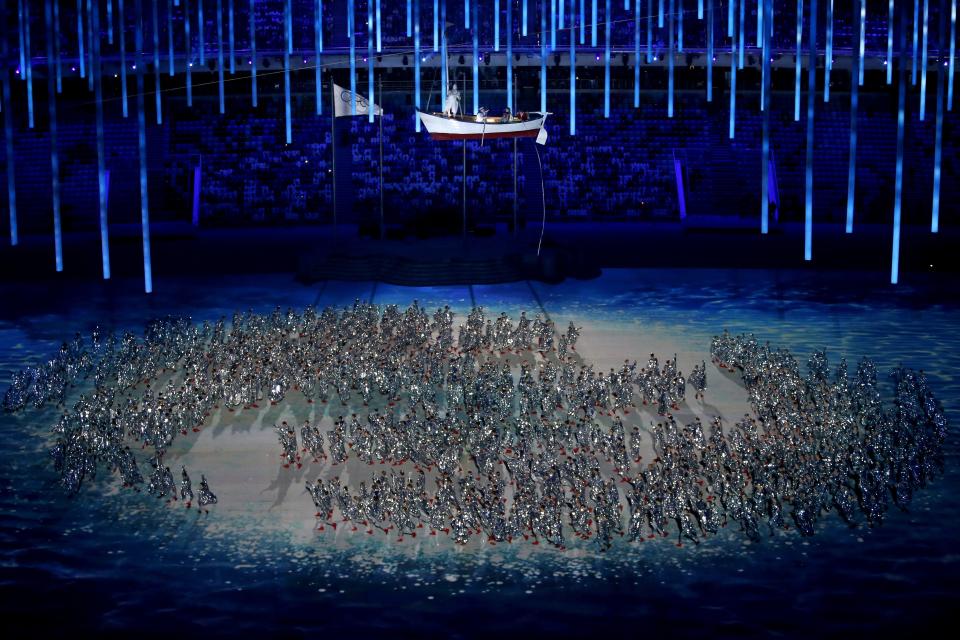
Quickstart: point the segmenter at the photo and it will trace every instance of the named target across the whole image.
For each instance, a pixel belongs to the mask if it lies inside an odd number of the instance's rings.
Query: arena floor
[[[564,636],[592,630],[671,628],[744,634],[831,629],[864,632],[931,625],[946,617],[959,583],[954,539],[960,520],[957,438],[947,439],[945,475],[917,495],[909,512],[892,509],[881,528],[848,528],[835,514],[822,518],[812,539],[782,531],[755,545],[729,529],[694,546],[675,547],[673,539],[619,544],[604,554],[588,541],[563,552],[523,543],[458,547],[438,536],[403,540],[342,528],[320,532],[302,480],[334,473],[328,463],[307,463],[300,469],[283,469],[273,425],[283,419],[297,425],[307,418],[329,425],[339,407],[307,403],[296,393],[277,405],[235,412],[219,409],[199,433],[178,439],[166,462],[206,474],[220,501],[205,515],[119,488],[115,479],[100,478],[71,499],[61,493],[46,453],[56,413],[50,409],[0,416],[0,592],[6,623],[19,627],[41,620],[44,630],[149,628],[156,632],[185,625],[213,634],[229,620],[231,631],[265,632],[281,625],[299,635],[322,631],[369,634],[392,627],[416,635],[469,636],[514,630],[536,621],[538,633]],[[0,313],[0,383],[5,389],[12,373],[55,352],[62,340],[99,326],[139,332],[148,318],[176,313],[211,321],[236,310],[341,306],[360,300],[405,306],[415,299],[430,311],[449,303],[459,323],[475,303],[492,314],[547,313],[561,330],[571,321],[583,328],[577,356],[604,371],[655,352],[662,360],[675,355],[684,374],[703,359],[707,362],[707,400],[688,398],[679,415],[736,420],[750,409],[738,379],[709,363],[710,339],[725,328],[791,349],[803,362],[813,350],[825,348],[834,367],[842,356],[852,365],[864,355],[874,359],[882,376],[897,364],[924,370],[955,425],[960,408],[960,307],[935,286],[890,289],[874,274],[672,269],[668,270],[608,270],[596,280],[451,287],[402,287],[370,282],[322,282],[305,287],[282,275],[162,280],[151,298],[139,294],[137,281],[51,287],[48,298],[27,297],[27,286],[1,285],[9,304]],[[643,406],[624,422],[656,420],[654,412]],[[362,475],[370,471],[355,463],[339,473]]]

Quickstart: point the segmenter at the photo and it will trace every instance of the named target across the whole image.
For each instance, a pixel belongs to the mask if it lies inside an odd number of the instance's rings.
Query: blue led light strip
[[[858,124],[858,96],[859,86],[855,79],[859,72],[860,61],[858,57],[853,57],[853,67],[851,71],[850,110],[849,160],[846,210],[846,223],[845,230],[848,234],[853,232],[853,225],[855,206],[855,189]],[[854,25],[858,25],[861,18],[859,9],[854,9]]]
[[[811,0],[810,7],[810,26],[808,76],[806,152],[805,192],[804,259],[809,262],[812,258],[813,202],[813,185],[814,121],[816,88],[817,26],[817,0]]]
[[[149,211],[146,144],[146,134],[144,100],[143,61],[143,37],[141,0],[135,0],[136,25],[135,30],[137,96],[138,124],[139,179],[140,193],[142,240],[144,275],[144,287],[146,293],[151,293],[153,289],[152,280],[152,265],[149,220]]]
[[[51,181],[55,250],[55,266],[57,272],[62,272],[63,268],[60,193],[59,159],[57,143],[57,114],[55,85],[56,81],[55,76],[48,64],[47,80],[50,146],[51,146]],[[48,62],[53,59],[54,24],[53,19],[53,0],[45,0],[45,17],[47,41],[46,45]]]

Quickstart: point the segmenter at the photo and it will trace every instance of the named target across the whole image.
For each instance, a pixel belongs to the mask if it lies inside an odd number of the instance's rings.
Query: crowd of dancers
[[[282,467],[311,466],[306,489],[315,504],[319,530],[346,528],[396,537],[448,536],[457,544],[525,541],[566,549],[574,537],[606,550],[618,539],[634,541],[675,535],[677,544],[696,543],[730,524],[754,541],[789,527],[811,536],[821,516],[835,510],[848,524],[878,525],[891,505],[906,509],[915,491],[932,480],[940,469],[948,422],[923,373],[897,367],[892,373],[893,404],[883,404],[875,365],[864,358],[851,378],[843,360],[832,374],[824,352],[814,353],[803,372],[792,353],[760,344],[753,336],[718,335],[711,345],[712,364],[742,378],[753,413],[728,426],[720,416],[703,417],[708,365],[703,361],[684,377],[675,357],[662,361],[652,353],[642,367],[629,359],[606,372],[596,370],[575,351],[581,330],[572,323],[561,333],[545,314],[492,317],[476,306],[454,332],[454,314],[447,306],[430,314],[416,302],[405,310],[357,302],[343,309],[234,314],[232,321],[196,324],[183,317],[150,322],[142,336],[93,333],[89,340],[78,335],[45,364],[16,374],[2,401],[7,412],[53,404],[66,409],[71,387],[84,389],[54,427],[53,463],[67,492],[75,493],[102,469],[117,474],[124,485],[204,510],[217,500],[203,475],[196,497],[186,468],[182,468],[179,492],[164,456],[176,438],[198,432],[211,414],[281,403],[293,392],[322,407],[313,423],[275,425]],[[142,463],[151,467],[146,482],[140,470]],[[688,385],[696,398],[687,404]]]

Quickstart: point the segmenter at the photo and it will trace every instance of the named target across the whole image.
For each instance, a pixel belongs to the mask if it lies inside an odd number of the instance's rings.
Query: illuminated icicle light
[[[185,67],[186,77],[186,94],[188,107],[192,106],[192,50],[190,8],[190,0],[185,0],[184,13],[183,19],[184,21],[185,45],[186,49],[186,63]]]
[[[522,0],[522,12],[521,35],[525,37],[528,35],[528,0]],[[476,13],[474,16],[474,22],[475,28],[479,28],[476,18]],[[571,0],[572,2],[576,0]],[[583,0],[581,0],[582,5]]]
[[[558,11],[558,19],[559,29],[562,30],[565,28],[565,0],[559,0]],[[625,0],[625,4],[629,4],[629,0]],[[629,9],[629,6],[624,8]]]
[[[255,0],[250,0],[249,5],[249,33],[250,47],[251,87],[251,99],[253,108],[258,106],[257,73],[256,35],[255,26]]]
[[[155,99],[156,121],[157,125],[162,125],[161,83],[160,78],[161,74],[159,42],[159,26],[158,7],[160,0],[152,0],[152,22],[153,56],[155,87],[154,88]]]
[[[639,108],[640,104],[640,67],[641,63],[640,48],[640,20],[641,0],[636,0],[634,7],[634,102],[634,108]]]
[[[585,45],[586,41],[586,21],[585,17],[586,13],[585,4],[586,6],[586,0],[580,0],[579,5],[579,45]]]
[[[59,158],[57,144],[57,114],[55,86],[56,82],[55,75],[48,67],[47,80],[49,124],[49,133],[51,149],[51,182],[55,251],[55,264],[57,272],[62,272],[63,268],[60,193]],[[46,46],[48,61],[53,59],[53,45],[55,34],[53,18],[53,0],[45,0]]]
[[[861,87],[864,83],[864,72],[865,66],[864,62],[865,58],[865,48],[866,36],[865,32],[866,22],[866,0],[860,0],[860,31],[859,50],[858,54],[859,58],[859,73],[858,82]]]
[[[514,104],[513,83],[513,75],[514,71],[513,66],[512,11],[510,2],[506,8],[506,18],[507,40],[506,59],[507,103],[512,110],[516,111],[516,105]]]
[[[763,49],[763,36],[764,10],[765,0],[758,0],[757,11],[757,47]],[[697,16],[702,19],[702,15]]]
[[[292,28],[291,29],[292,19],[291,0],[286,0],[285,5],[285,37],[283,62],[284,82],[284,107],[285,129],[285,140],[286,144],[290,144],[292,140],[291,105],[290,76],[290,56]]]
[[[127,75],[126,72],[127,68],[126,61],[125,35],[124,26],[125,21],[124,16],[124,0],[119,0],[118,11],[118,15],[120,23],[119,31],[120,49],[120,63],[121,93],[122,91],[121,100],[122,113],[124,118],[128,117]]]
[[[197,0],[198,12],[198,23],[197,30],[198,40],[199,62],[202,65],[206,63],[205,50],[205,41],[204,37],[205,31],[205,23],[203,9],[203,0]]]
[[[374,85],[374,40],[373,9],[373,4],[372,0],[367,0],[367,39],[368,87],[367,91],[368,109],[368,122],[372,124],[375,120],[375,110],[372,106],[375,104]],[[442,0],[445,11],[445,6],[446,0]]]
[[[598,31],[597,27],[598,21],[598,0],[592,0],[591,7],[591,47],[598,47]]]
[[[216,6],[217,14],[217,50],[218,74],[219,112],[222,116],[225,112],[224,70],[223,49],[223,29],[222,0],[217,0]]]
[[[142,0],[135,0],[136,23],[135,28],[136,64],[138,131],[139,176],[143,261],[144,271],[144,285],[146,293],[152,293],[152,264],[149,223],[149,210],[147,168],[145,111],[144,101],[143,50]]]
[[[891,269],[891,284],[897,284],[899,279],[900,229],[901,225],[903,174],[904,139],[905,127],[906,68],[904,62],[906,55],[906,13],[901,4],[900,15],[900,63],[898,89],[898,109],[897,148],[893,229]]]
[[[708,5],[707,12],[708,29],[707,34],[707,103],[712,102],[713,92],[713,72],[714,50],[714,0],[707,0]]]
[[[556,33],[557,17],[556,13],[557,5],[556,7],[557,0],[550,0],[551,15],[550,20],[550,51],[554,51],[556,48]]]
[[[854,79],[859,73],[859,57],[853,59],[854,67],[851,72],[850,113],[849,159],[846,210],[846,223],[845,230],[848,234],[853,232],[853,225],[855,206],[855,194],[856,162],[858,138],[858,99],[859,85]],[[860,13],[857,8],[854,12],[854,25],[858,24],[860,20]]]
[[[110,263],[107,210],[108,198],[108,186],[105,162],[103,112],[102,97],[102,75],[101,64],[99,12],[96,7],[92,13],[91,30],[97,36],[93,38],[93,63],[91,67],[91,73],[94,77],[96,126],[96,139],[99,204],[99,214],[102,260],[102,271],[104,279],[109,279],[111,274]]]
[[[355,26],[354,21],[355,17],[354,4],[354,0],[348,0],[347,8],[348,12],[347,20],[349,35],[349,53],[351,104],[351,115],[356,116],[356,92],[357,88],[356,67],[356,59]],[[437,0],[434,0],[436,6]],[[435,18],[438,17],[435,12]]]
[[[810,7],[810,26],[809,47],[807,113],[805,191],[804,259],[809,262],[812,258],[813,198],[813,186],[814,122],[816,86],[817,26],[817,0],[811,0]]]
[[[4,106],[3,112],[4,120],[8,201],[8,212],[11,247],[19,244],[15,179],[15,163],[13,137],[13,122],[9,71],[3,67],[2,72],[2,98]],[[6,40],[4,36],[4,45],[6,48]]]
[[[931,216],[931,233],[939,233],[939,213],[941,182],[942,143],[943,118],[946,77],[945,66],[939,62],[943,59],[943,42],[945,34],[945,14],[942,4],[939,19],[938,47],[939,52],[937,68],[936,118],[932,201]]]
[[[382,51],[382,33],[381,10],[381,0],[376,0],[375,14],[376,26],[376,49],[378,53]]]
[[[173,25],[173,13],[171,5],[171,0],[167,0],[166,8],[167,12],[168,59],[168,75],[172,78],[175,74],[174,34]],[[252,6],[253,0],[251,0],[251,16],[253,15]]]
[[[956,28],[957,6],[957,0],[952,0],[951,5],[951,28],[950,35],[949,58],[948,84],[947,97],[947,105],[949,110],[953,110],[954,81],[955,59]]]
[[[86,0],[87,24],[86,32],[87,44],[88,66],[92,72],[87,76],[88,84],[88,91],[94,92],[94,81],[92,73],[94,49],[93,38],[94,30],[92,26],[92,19],[93,9],[92,0]]]
[[[801,68],[802,64],[801,59],[802,28],[803,24],[803,0],[797,0],[796,40],[795,69],[794,121],[798,122],[800,118],[801,77]]]
[[[929,7],[929,0],[924,0],[923,5],[922,47],[920,98],[919,120],[924,122],[926,107],[926,93],[928,58],[928,29]]]
[[[56,93],[62,93],[62,70],[60,46],[60,28],[59,3],[53,2],[53,9],[54,31],[54,53],[56,81]]]
[[[107,0],[106,14],[107,20],[107,28],[108,44],[112,45],[114,44],[113,25],[113,0]]]
[[[323,50],[323,4],[322,0],[315,0],[315,21],[314,25],[315,33],[315,64],[314,68],[315,74],[316,115],[322,115],[323,111],[322,84],[322,68],[321,57]]]
[[[677,0],[678,11],[677,14],[678,27],[677,40],[677,46],[678,52],[683,52],[684,28],[684,17],[683,0]]]
[[[25,76],[27,92],[28,114],[28,128],[33,129],[35,125],[34,112],[33,78],[32,67],[31,41],[30,24],[30,0],[25,0],[24,5],[24,42],[26,50],[25,55],[26,59]]]
[[[736,65],[736,57],[737,47],[736,36],[731,37],[730,62],[730,97],[729,126],[728,137],[733,140],[735,136],[736,88],[737,72]]]
[[[664,0],[659,0],[658,5],[658,28],[663,28],[664,24]]]
[[[228,0],[228,40],[229,72],[232,76],[235,72],[235,23],[234,0]]]
[[[469,30],[470,26],[470,0],[464,0],[464,28]]]
[[[85,53],[84,46],[84,38],[85,38],[83,22],[83,0],[77,0],[77,12],[76,10],[77,24],[78,53],[80,77],[85,79],[86,75]]]
[[[732,38],[734,37],[735,15],[735,10],[736,0],[728,0],[728,20],[727,37]],[[662,6],[662,0],[661,1],[661,8]]]
[[[763,31],[761,35],[762,63],[762,90],[761,108],[763,112],[762,131],[762,151],[761,166],[762,178],[761,201],[761,234],[768,234],[769,228],[770,148],[769,132],[770,126],[770,62],[768,32],[767,25],[761,20],[760,24]],[[760,0],[758,8],[758,15],[762,16],[767,0]]]
[[[412,5],[411,0],[406,0],[406,37],[412,37]]]
[[[738,37],[739,53],[738,68],[742,70],[744,67],[745,39],[744,35],[745,27],[745,10],[746,0],[739,0],[739,33]]]
[[[540,14],[541,20],[541,25],[539,37],[541,45],[541,59],[540,82],[540,96],[541,112],[546,112],[547,76],[546,60],[547,54],[547,47],[545,35],[547,30],[545,4],[545,0],[541,4],[541,10]]]
[[[414,101],[417,112],[421,107],[421,50],[420,27],[420,0],[413,0],[414,4],[413,32],[414,34],[414,80],[415,84],[414,95]],[[419,115],[414,113],[415,128],[416,132],[421,132],[421,121]],[[475,65],[477,56],[475,54]]]
[[[439,0],[433,0],[433,51],[436,52],[439,50],[439,11],[438,4]],[[496,0],[496,7],[499,8],[499,0]],[[347,0],[352,3],[354,0]]]
[[[498,52],[500,49],[500,0],[494,0],[494,13],[493,17],[494,23],[494,51]],[[544,38],[543,34],[541,34],[541,38]]]
[[[704,16],[704,1],[702,0],[698,0],[698,15],[697,13],[698,20],[703,20]]]
[[[667,112],[668,118],[672,118],[674,114],[674,29],[675,21],[674,4],[675,0],[669,0],[669,7],[668,47],[668,107]]]
[[[473,112],[475,114],[479,112],[479,43],[478,45],[480,24],[478,20],[478,0],[475,0],[472,7],[473,15],[472,44],[473,48],[472,53],[472,80]],[[419,127],[419,117],[417,120]]]
[[[577,37],[576,30],[576,22],[574,13],[571,9],[570,19],[569,40],[569,69],[570,77],[569,81],[570,85],[569,90],[570,114],[570,136],[576,136],[576,41]]]
[[[888,85],[892,84],[893,74],[893,51],[894,31],[893,27],[894,19],[894,0],[888,0],[888,21],[887,44],[886,73],[886,82]]]
[[[919,0],[914,0],[914,7],[912,39],[912,60],[911,83],[916,86],[917,82],[917,73],[918,69],[917,65],[918,49],[918,43],[919,37],[918,33],[919,21]]]
[[[446,29],[446,0],[441,0],[441,24],[442,28],[441,35],[441,81],[440,104],[442,110],[446,102],[448,85],[449,81],[448,74],[448,59]]]
[[[606,0],[604,17],[605,21],[604,63],[604,118],[610,118],[610,76],[611,46],[610,40],[611,33],[610,10],[611,0]]]
[[[828,104],[830,95],[830,82],[832,66],[833,46],[833,12],[834,0],[827,0],[826,35],[825,69],[824,92],[824,102]]]
[[[18,50],[19,56],[19,69],[25,69],[26,63],[25,24],[29,24],[29,20],[24,18],[24,2],[30,0],[18,0],[18,30],[19,46]],[[25,75],[21,75],[21,79],[25,79]]]
[[[649,64],[654,60],[653,49],[653,17],[652,4],[654,0],[649,0],[649,4],[647,12],[646,47],[646,53],[647,63]]]

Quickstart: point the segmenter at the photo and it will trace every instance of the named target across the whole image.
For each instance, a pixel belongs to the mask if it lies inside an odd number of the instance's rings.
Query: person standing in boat
[[[502,123],[507,123],[511,122],[512,118],[511,110],[508,105],[504,110],[501,120]]]
[[[456,84],[454,82],[448,91],[444,107],[444,115],[448,117],[454,117],[460,110],[460,94]]]

